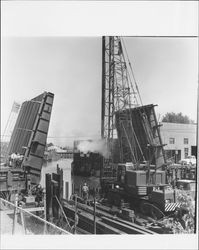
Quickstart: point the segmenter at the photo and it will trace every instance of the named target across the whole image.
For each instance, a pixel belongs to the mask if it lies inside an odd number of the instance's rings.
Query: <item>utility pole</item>
[[[96,190],[94,187],[94,234],[96,234]]]
[[[18,194],[15,195],[15,200],[14,213],[13,220],[12,235],[16,234],[15,233],[15,230],[17,222],[17,218],[18,206]]]

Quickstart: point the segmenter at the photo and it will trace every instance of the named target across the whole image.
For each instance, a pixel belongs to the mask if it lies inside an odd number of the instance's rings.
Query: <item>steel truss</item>
[[[110,161],[111,161],[113,145],[112,140],[114,138],[116,138],[115,121],[115,112],[119,110],[123,110],[134,107],[138,105],[138,101],[136,95],[136,93],[130,80],[130,75],[128,70],[127,65],[123,51],[121,38],[117,36],[112,36],[108,37],[102,37],[102,49],[103,53],[102,58],[102,102],[101,133],[101,137],[106,139],[108,143],[110,153]]]

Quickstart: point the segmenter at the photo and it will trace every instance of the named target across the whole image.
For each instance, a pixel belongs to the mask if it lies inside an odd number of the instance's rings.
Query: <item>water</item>
[[[81,186],[86,182],[90,189],[96,188],[100,188],[100,182],[99,178],[95,177],[89,177],[75,176],[71,176],[71,164],[73,160],[71,159],[60,159],[60,160],[48,162],[43,165],[41,173],[41,179],[40,183],[42,187],[45,187],[45,174],[50,173],[56,173],[57,169],[57,165],[64,171],[64,175],[68,177],[66,178],[69,179],[69,183],[74,184],[76,188],[80,187],[81,184]]]

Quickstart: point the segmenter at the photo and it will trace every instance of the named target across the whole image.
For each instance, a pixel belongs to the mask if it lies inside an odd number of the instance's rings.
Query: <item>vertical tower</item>
[[[108,37],[103,37],[102,40],[102,113],[101,122],[102,120],[101,133],[101,137],[109,139],[114,137],[114,115],[115,111],[124,109],[134,107],[138,105],[138,101],[136,96],[136,92],[134,91],[132,83],[130,80],[130,75],[128,71],[126,62],[122,47],[122,42],[120,37],[115,37],[112,36]]]
[[[126,62],[122,47],[122,42],[120,37],[114,36],[104,37],[102,39],[102,102],[101,125],[101,137],[107,140],[108,146],[110,153],[110,160],[112,160],[112,142],[113,138],[116,138],[116,134],[114,118],[115,113],[117,110],[121,110],[137,106],[138,102],[132,83],[130,81],[130,75],[128,71]]]
[[[113,151],[114,139],[118,136],[120,159],[121,162],[125,162],[129,161],[139,165],[139,162],[147,160],[151,163],[151,159],[155,157],[156,164],[158,159],[158,165],[164,164],[164,153],[156,117],[152,107],[150,112],[148,112],[147,106],[143,106],[139,91],[124,43],[122,38],[117,36],[102,37],[102,102],[101,125],[101,137],[106,140],[110,155],[109,159],[104,161],[103,172],[113,163]],[[140,131],[140,125],[143,129],[142,134]]]

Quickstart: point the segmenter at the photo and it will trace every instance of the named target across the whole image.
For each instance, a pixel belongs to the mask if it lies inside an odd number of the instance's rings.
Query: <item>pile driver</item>
[[[166,183],[166,162],[164,150],[160,132],[160,125],[157,120],[153,104],[143,105],[137,82],[129,59],[123,37],[113,36],[102,38],[102,98],[101,129],[101,137],[107,142],[110,155],[109,159],[104,159],[101,175],[101,186],[107,196],[109,201],[112,205],[121,206],[121,202],[125,201],[129,203],[131,207],[143,213],[149,213],[158,217],[163,216],[165,213],[174,211],[180,204],[176,202],[174,189]],[[114,157],[115,153],[115,144],[117,144],[119,149],[117,156],[119,155],[119,161]]]

